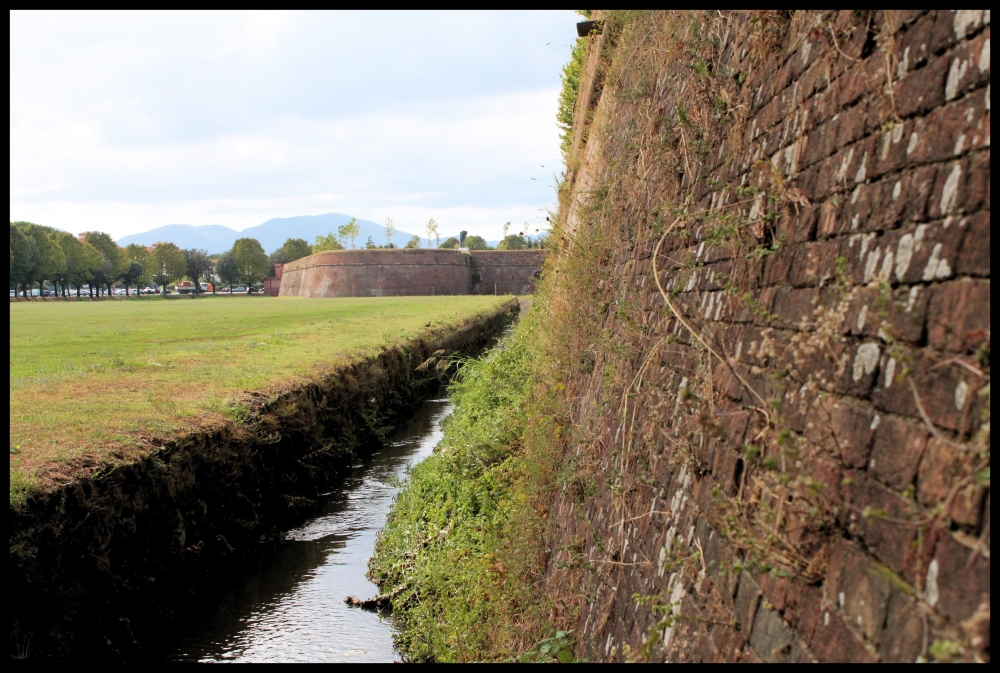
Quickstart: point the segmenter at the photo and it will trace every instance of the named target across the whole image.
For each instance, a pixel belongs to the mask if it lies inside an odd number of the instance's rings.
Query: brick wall
[[[501,294],[525,294],[533,291],[535,275],[544,263],[545,251],[479,251],[471,253],[445,249],[396,249],[386,250],[326,251],[284,265],[279,296],[333,297],[364,296]]]
[[[501,294],[522,295],[534,293],[535,282],[540,275],[546,256],[546,250],[528,250],[524,251],[471,251],[472,294]]]
[[[716,661],[891,661],[989,659],[990,513],[988,412],[990,321],[990,11],[901,12],[669,13],[640,18],[620,33],[611,25],[591,49],[580,100],[561,214],[568,239],[580,240],[600,229],[610,238],[603,297],[609,308],[600,329],[629,350],[605,351],[586,370],[566,378],[566,393],[576,435],[566,448],[567,461],[597,484],[592,490],[569,481],[552,504],[548,584],[555,620],[573,629],[590,658]],[[554,269],[568,269],[578,247],[566,245],[554,259]],[[659,242],[657,266],[667,297],[657,290],[652,257]]]

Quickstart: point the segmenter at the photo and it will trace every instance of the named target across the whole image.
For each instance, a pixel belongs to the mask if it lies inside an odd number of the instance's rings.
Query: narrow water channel
[[[441,437],[440,422],[452,409],[443,389],[420,405],[415,414],[397,429],[389,444],[372,457],[356,465],[339,491],[328,496],[319,515],[285,535],[283,542],[263,552],[226,582],[231,588],[211,608],[179,625],[164,657],[170,661],[231,662],[390,662],[399,659],[393,647],[391,621],[375,613],[348,607],[342,600],[350,594],[364,599],[376,595],[378,588],[364,577],[379,529],[383,527],[397,489],[393,484],[405,476],[407,469],[431,453]]]

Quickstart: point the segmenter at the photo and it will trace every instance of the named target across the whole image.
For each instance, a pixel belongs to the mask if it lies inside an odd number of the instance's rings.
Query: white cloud
[[[427,218],[434,217],[448,234],[463,228],[497,238],[504,222],[541,222],[554,200],[553,176],[561,170],[555,121],[559,67],[566,56],[574,19],[570,13],[517,15],[360,13],[310,15],[267,12],[191,14],[12,14],[11,32],[10,215],[75,231],[98,228],[118,237],[170,223],[221,224],[240,229],[277,217],[338,211],[381,222],[391,215],[399,228],[420,233]]]

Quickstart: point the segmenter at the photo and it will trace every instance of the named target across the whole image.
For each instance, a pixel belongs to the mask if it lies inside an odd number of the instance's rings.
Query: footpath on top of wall
[[[574,295],[576,313],[595,316],[589,342],[578,346],[558,385],[569,411],[562,487],[550,506],[546,589],[553,625],[573,632],[576,656],[600,660],[743,661],[989,661],[990,644],[990,531],[989,424],[990,359],[990,11],[598,13],[604,33],[590,37],[555,236],[553,316],[561,316],[560,292]]]

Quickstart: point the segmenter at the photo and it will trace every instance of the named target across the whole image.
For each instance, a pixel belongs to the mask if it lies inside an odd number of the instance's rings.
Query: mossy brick
[[[928,332],[928,344],[933,348],[948,352],[972,353],[990,341],[990,281],[962,279],[951,282],[936,284],[929,289],[930,298],[927,318]]]
[[[887,414],[883,414],[878,417],[868,469],[869,474],[887,486],[900,492],[913,485],[927,444],[929,433],[926,427],[920,422]]]

